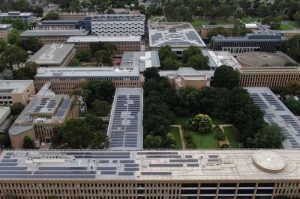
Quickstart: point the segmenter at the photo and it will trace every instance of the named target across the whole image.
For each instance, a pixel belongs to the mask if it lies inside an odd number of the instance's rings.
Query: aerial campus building
[[[77,29],[76,24],[77,26],[78,20],[44,20],[37,23],[36,29],[39,30],[72,30]]]
[[[76,67],[58,68],[38,68],[35,80],[36,89],[40,89],[46,82],[51,82],[51,87],[54,92],[58,94],[71,94],[75,91],[85,82],[89,80],[111,80],[116,87],[130,87],[128,88],[137,87],[141,87],[141,83],[139,66],[131,68],[127,68],[101,67],[86,67],[80,68]]]
[[[74,198],[91,199],[105,198],[109,199],[128,198],[147,199],[145,198],[176,199],[275,199],[279,199],[283,196],[290,198],[298,198],[300,191],[300,155],[298,150],[218,150],[152,151],[91,151],[65,150],[61,151],[43,150],[33,151],[3,151],[0,156],[0,198],[5,198],[6,196],[25,197],[29,199],[47,199],[51,196],[63,199],[70,199]]]
[[[287,40],[282,34],[269,32],[261,32],[257,33],[250,33],[245,36],[241,37],[225,37],[221,35],[216,36],[212,36],[209,48],[214,50],[215,51],[229,51],[234,54],[257,51],[269,52],[273,52],[280,51],[285,52],[286,50],[286,42]]]
[[[117,88],[115,93],[114,100],[110,117],[108,129],[107,133],[109,138],[109,149],[118,151],[123,150],[143,150],[143,127],[142,123],[143,119],[143,88]]]
[[[88,35],[88,31],[84,30],[56,30],[50,29],[52,30],[27,30],[20,34],[21,39],[23,38],[34,37],[38,38],[40,42],[44,44],[61,43],[66,43],[67,40],[72,36],[86,36]]]
[[[3,13],[5,12],[1,13],[0,14],[0,20],[3,19],[12,19],[14,20],[19,19],[24,22],[28,24],[30,24],[34,22],[34,17],[33,13],[29,12],[9,11],[11,12]]]
[[[53,135],[53,129],[58,126],[62,124],[67,120],[78,115],[78,111],[76,107],[73,103],[73,99],[66,95],[55,95],[50,89],[51,83],[46,83],[34,97],[30,101],[26,106],[22,112],[15,121],[9,130],[9,134],[11,142],[12,147],[16,149],[23,148],[23,142],[25,136],[29,136],[35,142],[37,147],[41,146],[43,142],[44,143],[50,143]]]
[[[41,49],[28,59],[28,62],[33,62],[37,64],[41,67],[61,67],[66,66],[69,62],[74,56],[76,52],[76,49],[74,48],[74,44],[57,44],[53,43],[55,44],[48,44],[44,45]]]
[[[35,88],[33,80],[0,80],[0,105],[5,106],[5,105],[9,106],[16,103],[20,103],[24,105],[26,105],[29,101],[31,96],[32,97],[35,93]]]
[[[197,32],[190,23],[182,22],[153,22],[149,21],[148,26],[149,42],[149,46],[151,50],[159,50],[160,47],[168,45],[172,48],[172,51],[176,52],[177,56],[182,56],[183,50],[185,50],[191,46],[195,46],[201,48],[205,47],[205,44]]]
[[[300,149],[300,122],[289,110],[276,96],[269,88],[265,87],[246,87],[249,93],[255,104],[259,106],[264,113],[264,120],[270,124],[274,123],[278,124],[286,138],[283,143],[284,149]]]
[[[100,15],[93,15],[87,16],[84,20],[80,20],[79,22],[80,26],[91,32],[93,34],[99,36],[116,36],[121,37],[136,36],[140,36],[144,35],[145,31],[145,15],[141,14],[104,14]]]
[[[113,36],[94,36],[90,35],[92,36],[73,36],[69,38],[68,38],[66,42],[71,44],[75,44],[76,48],[81,49],[90,49],[90,44],[93,43],[104,42],[108,42],[114,44],[116,47],[116,54],[121,54],[127,51],[140,51],[141,45],[141,36],[129,36],[125,37]]]

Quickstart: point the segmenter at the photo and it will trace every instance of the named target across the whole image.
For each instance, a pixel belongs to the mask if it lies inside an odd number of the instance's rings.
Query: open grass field
[[[217,148],[217,143],[215,138],[216,134],[216,132],[214,131],[210,133],[204,134],[202,134],[198,132],[188,130],[189,134],[190,133],[193,140],[195,144],[197,149],[210,149]]]
[[[176,141],[176,149],[182,149],[181,139],[180,138],[180,134],[178,128],[174,127],[171,127],[170,129],[170,133],[175,137]]]
[[[237,141],[236,137],[236,133],[237,133],[235,128],[231,127],[225,127],[223,128],[226,135],[230,144],[231,148],[239,148],[239,143]]]

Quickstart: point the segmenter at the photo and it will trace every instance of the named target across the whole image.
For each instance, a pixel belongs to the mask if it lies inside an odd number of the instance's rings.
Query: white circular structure
[[[282,171],[285,168],[286,164],[282,157],[274,152],[268,151],[258,151],[254,153],[252,157],[253,163],[261,170],[265,172],[272,173],[278,173]]]

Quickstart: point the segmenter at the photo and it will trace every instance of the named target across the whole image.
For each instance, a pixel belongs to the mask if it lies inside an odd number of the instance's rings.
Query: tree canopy
[[[287,47],[287,54],[291,57],[298,62],[300,62],[300,35],[296,35],[294,36],[288,40]]]
[[[35,144],[33,140],[28,136],[26,135],[24,138],[23,144],[23,148],[26,149],[35,149]]]
[[[161,69],[166,70],[175,70],[179,68],[179,63],[177,59],[176,54],[172,51],[170,46],[168,45],[166,46],[164,46],[160,47],[159,52],[159,56],[161,65]]]
[[[36,63],[32,62],[27,62],[24,67],[19,68],[15,70],[13,70],[13,75],[14,79],[21,80],[23,80],[34,79],[36,75],[38,66]]]
[[[46,20],[58,20],[59,18],[59,17],[58,13],[53,12],[49,12],[49,14],[48,12],[44,18]]]
[[[239,86],[239,72],[234,70],[231,66],[222,65],[215,70],[213,80],[211,83],[212,86],[217,87],[223,87],[229,89],[231,89],[237,86]]]

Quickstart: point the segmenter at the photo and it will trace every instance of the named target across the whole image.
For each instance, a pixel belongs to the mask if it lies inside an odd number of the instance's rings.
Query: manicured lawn
[[[217,145],[215,137],[216,133],[215,131],[206,134],[202,134],[198,132],[188,130],[189,134],[190,133],[193,140],[196,145],[196,148],[199,149],[208,149],[217,148]]]
[[[178,128],[174,127],[172,127],[170,128],[170,132],[176,139],[176,148],[178,149],[182,149],[181,139],[180,138],[180,134]]]
[[[285,20],[287,21],[282,21],[281,23],[281,27],[279,27],[283,30],[294,30],[292,29],[300,28],[298,24],[294,21],[293,21]]]
[[[230,144],[231,148],[239,148],[239,145],[236,138],[236,129],[232,127],[224,127],[224,131],[227,137]]]

